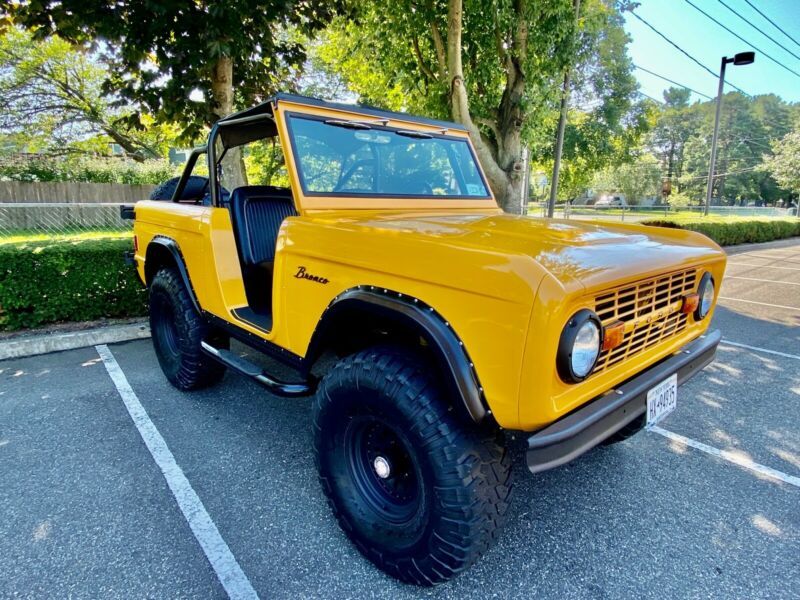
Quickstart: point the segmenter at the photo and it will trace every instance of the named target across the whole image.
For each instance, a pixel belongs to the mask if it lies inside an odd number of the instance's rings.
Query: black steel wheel
[[[349,460],[350,476],[365,502],[377,513],[390,522],[402,525],[409,522],[421,507],[420,481],[422,477],[407,440],[389,424],[378,417],[362,415],[352,418],[345,431],[345,450]]]
[[[450,408],[439,381],[412,352],[391,348],[377,348],[363,351],[341,360],[321,381],[314,403],[314,450],[321,485],[343,530],[365,556],[384,571],[403,581],[427,586],[446,581],[468,568],[496,541],[508,506],[510,490],[510,460],[498,430],[478,427],[457,416]]]
[[[225,367],[204,354],[201,349],[201,342],[206,339],[219,348],[226,348],[230,345],[227,336],[210,331],[195,309],[187,290],[178,274],[173,269],[165,268],[157,272],[149,286],[149,310],[152,341],[161,368],[168,380],[176,387],[183,390],[192,390],[209,386],[219,381],[224,375]]]

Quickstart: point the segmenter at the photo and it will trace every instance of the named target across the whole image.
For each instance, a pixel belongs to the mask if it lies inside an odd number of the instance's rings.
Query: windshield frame
[[[370,191],[361,192],[351,191],[311,191],[307,188],[296,145],[292,124],[293,119],[302,119],[321,122],[330,127],[337,127],[326,123],[330,118],[323,116],[306,114],[295,112],[286,112],[286,124],[292,153],[294,157],[299,181],[304,195],[308,197],[334,197],[347,198],[356,197],[369,198],[422,199],[439,201],[448,200],[484,200],[491,199],[490,189],[473,148],[469,142],[462,137],[442,133],[426,131],[418,131],[432,139],[438,139],[454,141],[465,144],[476,168],[477,173],[486,192],[484,195],[448,194],[405,194]],[[368,131],[383,131],[398,135],[398,131],[417,131],[401,127],[394,127],[377,123],[375,117],[368,117],[361,119],[346,119],[355,122],[361,121],[369,124]],[[455,171],[450,157],[448,157],[451,167]],[[343,127],[343,131],[349,130]],[[410,135],[409,139],[414,141]]]
[[[310,210],[366,209],[377,210],[394,209],[398,210],[415,209],[448,209],[459,208],[499,210],[486,177],[467,132],[461,125],[453,124],[417,120],[411,115],[387,112],[385,117],[378,118],[370,112],[359,112],[359,107],[354,105],[352,111],[339,108],[319,107],[281,99],[276,103],[275,110],[281,142],[285,150],[287,167],[294,195],[301,213]],[[483,196],[410,194],[392,194],[371,192],[322,192],[306,191],[299,167],[299,160],[294,138],[290,130],[292,117],[324,121],[330,119],[368,122],[374,130],[383,129],[388,131],[409,130],[447,139],[465,142],[487,194]],[[377,120],[381,121],[380,125],[374,124]]]

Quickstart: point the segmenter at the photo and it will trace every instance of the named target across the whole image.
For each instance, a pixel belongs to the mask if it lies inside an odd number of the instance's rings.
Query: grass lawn
[[[16,243],[51,241],[72,241],[102,239],[117,239],[130,237],[132,234],[132,230],[99,230],[66,232],[57,234],[39,231],[15,231],[0,233],[0,245]]]

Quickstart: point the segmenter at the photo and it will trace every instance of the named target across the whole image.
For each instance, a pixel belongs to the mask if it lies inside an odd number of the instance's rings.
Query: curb
[[[111,343],[121,342],[150,337],[149,325],[145,322],[120,325],[115,325],[80,331],[57,334],[46,334],[0,341],[0,360],[32,356],[54,352]]]
[[[785,238],[778,240],[773,240],[768,242],[754,243],[747,243],[723,247],[723,250],[728,254],[732,255],[760,249],[777,249],[789,247],[796,247],[800,241],[800,237],[794,236],[789,238]]]

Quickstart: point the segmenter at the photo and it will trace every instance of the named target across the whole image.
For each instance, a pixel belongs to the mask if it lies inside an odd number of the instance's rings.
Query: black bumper
[[[677,372],[679,386],[697,372],[713,361],[721,336],[719,330],[709,332],[685,346],[679,351],[614,389],[534,434],[529,438],[526,459],[529,470],[535,474],[564,464],[586,452],[645,413],[647,392],[656,385]]]

